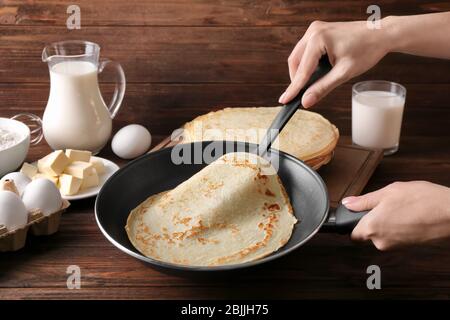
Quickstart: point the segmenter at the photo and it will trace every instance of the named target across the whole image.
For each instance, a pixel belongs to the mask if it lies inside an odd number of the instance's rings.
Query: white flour
[[[4,150],[18,143],[21,139],[20,135],[14,132],[10,131],[9,130],[0,128],[0,151]]]

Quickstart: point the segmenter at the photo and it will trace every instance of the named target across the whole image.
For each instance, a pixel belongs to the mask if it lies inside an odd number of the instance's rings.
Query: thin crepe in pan
[[[212,266],[241,263],[258,259],[268,255],[282,247],[289,239],[296,221],[289,199],[279,178],[272,167],[263,164],[264,160],[255,155],[247,153],[230,153],[223,156],[172,190],[151,196],[131,212],[128,218],[126,229],[129,239],[138,250],[148,257],[170,263],[197,266]]]

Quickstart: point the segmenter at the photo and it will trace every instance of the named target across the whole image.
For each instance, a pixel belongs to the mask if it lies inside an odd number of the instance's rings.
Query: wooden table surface
[[[312,20],[351,20],[367,18],[366,9],[370,1],[309,1],[247,1],[233,0],[219,3],[205,0],[133,1],[77,0],[82,12],[82,29],[69,31],[65,27],[67,5],[61,1],[51,0],[32,2],[11,0],[0,4],[0,118],[26,111],[42,115],[48,95],[48,70],[39,58],[45,43],[65,39],[84,39],[98,42],[102,47],[102,56],[119,61],[124,67],[128,83],[123,107],[114,121],[114,131],[127,123],[141,123],[151,130],[155,144],[183,123],[202,113],[224,106],[268,106],[276,104],[276,99],[288,82],[286,59],[298,39]],[[157,271],[120,252],[103,237],[95,222],[93,211],[94,198],[75,202],[63,216],[60,231],[49,237],[30,237],[25,248],[17,252],[0,254],[0,299],[29,298],[136,298],[151,299],[180,298],[417,298],[450,298],[450,242],[388,252],[378,252],[371,244],[353,244],[346,235],[319,234],[299,250],[275,262],[249,270],[207,277],[183,277]],[[346,140],[351,133],[350,116],[351,83],[364,79],[384,79],[403,83],[408,91],[400,149],[396,155],[384,158],[364,191],[374,190],[394,181],[421,179],[450,186],[450,62],[395,54],[387,57],[368,73],[337,89],[315,109],[337,125]],[[379,1],[383,16],[391,14],[412,14],[450,10],[448,1],[401,1]],[[383,289],[372,291],[366,288],[366,267],[375,264],[381,267]],[[66,269],[70,264],[81,267],[81,290],[68,290]],[[50,150],[43,141],[39,146],[31,148],[28,161],[36,160]],[[105,74],[102,85],[105,100],[110,96],[112,87]],[[100,155],[122,164],[107,147]]]

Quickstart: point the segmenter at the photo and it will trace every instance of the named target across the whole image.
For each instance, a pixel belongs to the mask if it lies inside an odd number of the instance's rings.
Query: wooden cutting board
[[[382,150],[378,149],[367,149],[347,143],[350,139],[346,137],[341,137],[339,142],[335,150],[333,158],[328,164],[321,167],[318,171],[327,186],[329,194],[331,207],[336,208],[342,199],[347,196],[360,194],[364,188],[383,156]],[[180,143],[180,140],[173,141],[168,137],[150,151],[151,152]]]

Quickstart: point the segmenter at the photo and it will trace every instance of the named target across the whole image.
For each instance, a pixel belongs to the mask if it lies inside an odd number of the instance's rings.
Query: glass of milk
[[[352,139],[353,143],[364,147],[384,149],[384,155],[390,155],[394,153],[398,150],[402,119],[406,95],[406,89],[401,85],[393,82],[385,81],[363,81],[353,85],[352,90]]]

